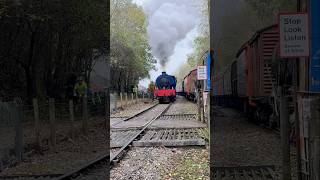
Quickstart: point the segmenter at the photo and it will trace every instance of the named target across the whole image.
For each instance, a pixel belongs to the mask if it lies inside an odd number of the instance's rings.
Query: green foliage
[[[0,96],[20,96],[30,98],[35,97],[44,98],[48,96],[58,98],[66,95],[66,90],[70,84],[67,82],[70,75],[79,76],[84,76],[89,83],[90,75],[94,63],[99,57],[104,56],[108,53],[106,50],[108,38],[108,15],[105,11],[109,4],[101,0],[71,0],[67,1],[59,0],[54,1],[50,0],[35,1],[31,0],[19,0],[15,1],[7,0],[0,0],[0,60],[2,67],[0,71]]]
[[[124,90],[129,91],[132,85],[136,85],[138,81],[149,76],[148,72],[153,69],[156,62],[151,53],[151,49],[148,42],[147,31],[147,21],[146,16],[141,8],[127,0],[111,0],[111,22],[110,26],[111,36],[111,61],[112,79],[116,80],[112,84],[112,88],[117,91]]]

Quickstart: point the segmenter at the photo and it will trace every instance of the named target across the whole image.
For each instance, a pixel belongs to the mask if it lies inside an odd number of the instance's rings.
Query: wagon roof
[[[275,24],[264,28],[257,31],[254,35],[248,42],[250,44],[254,42],[260,35],[261,33],[270,29],[277,27],[277,24]]]
[[[192,72],[197,70],[198,69],[194,69],[192,70],[187,74],[189,75],[187,75],[182,79],[184,79],[192,73]]]
[[[261,33],[270,29],[274,28],[278,26],[277,24],[273,24],[273,25],[268,26],[255,32],[255,33],[249,40],[244,43],[238,51],[236,55],[236,57],[240,57],[239,56],[243,50],[247,47],[247,45],[251,44],[259,37]]]
[[[249,41],[246,41],[241,47],[238,51],[236,55],[236,57],[237,59],[245,48],[246,48],[249,43]]]

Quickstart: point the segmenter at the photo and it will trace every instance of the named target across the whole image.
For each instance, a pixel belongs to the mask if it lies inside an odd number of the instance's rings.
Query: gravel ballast
[[[229,167],[242,166],[253,166],[274,165],[277,167],[277,171],[281,171],[281,163],[282,161],[280,136],[274,132],[270,130],[249,122],[237,112],[231,109],[221,108],[218,110],[222,112],[223,116],[214,117],[214,128],[213,130],[214,134],[212,142],[213,142],[213,162],[214,166],[220,167],[231,166]],[[296,172],[295,148],[291,146],[291,166],[292,172]],[[294,178],[295,180],[295,173],[293,173]]]

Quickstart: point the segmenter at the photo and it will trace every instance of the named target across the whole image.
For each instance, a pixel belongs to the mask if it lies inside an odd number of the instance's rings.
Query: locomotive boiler
[[[160,103],[170,102],[174,102],[176,99],[176,83],[177,81],[175,76],[172,76],[165,73],[167,72],[162,72],[162,74],[161,75],[157,77],[155,85],[156,85],[156,88],[154,92],[155,97],[159,100]]]

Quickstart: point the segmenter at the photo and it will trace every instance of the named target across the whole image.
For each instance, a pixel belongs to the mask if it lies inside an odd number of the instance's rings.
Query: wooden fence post
[[[82,110],[83,114],[82,125],[83,132],[86,136],[88,133],[88,116],[87,101],[87,97],[83,97],[82,100],[83,109]]]
[[[70,124],[71,129],[70,131],[72,140],[73,139],[75,135],[74,132],[74,127],[75,129],[74,124],[74,109],[73,100],[69,100],[69,108],[70,120]]]
[[[128,105],[128,93],[125,94],[126,108]]]
[[[114,105],[115,111],[117,111],[117,99],[118,101],[117,97],[117,93],[115,96],[115,107]]]
[[[122,92],[120,92],[120,108],[123,108],[123,99]]]
[[[34,117],[35,134],[36,142],[36,149],[39,153],[41,149],[41,139],[40,128],[39,111],[38,101],[35,97],[33,100]]]
[[[135,95],[136,97],[136,103],[140,102],[139,101],[138,97],[138,93],[137,91]]]
[[[55,110],[55,103],[53,98],[50,98],[49,101],[49,108],[50,124],[50,142],[53,149],[55,149],[56,143],[56,127]]]
[[[134,103],[134,96],[132,92],[131,95],[131,104]]]

